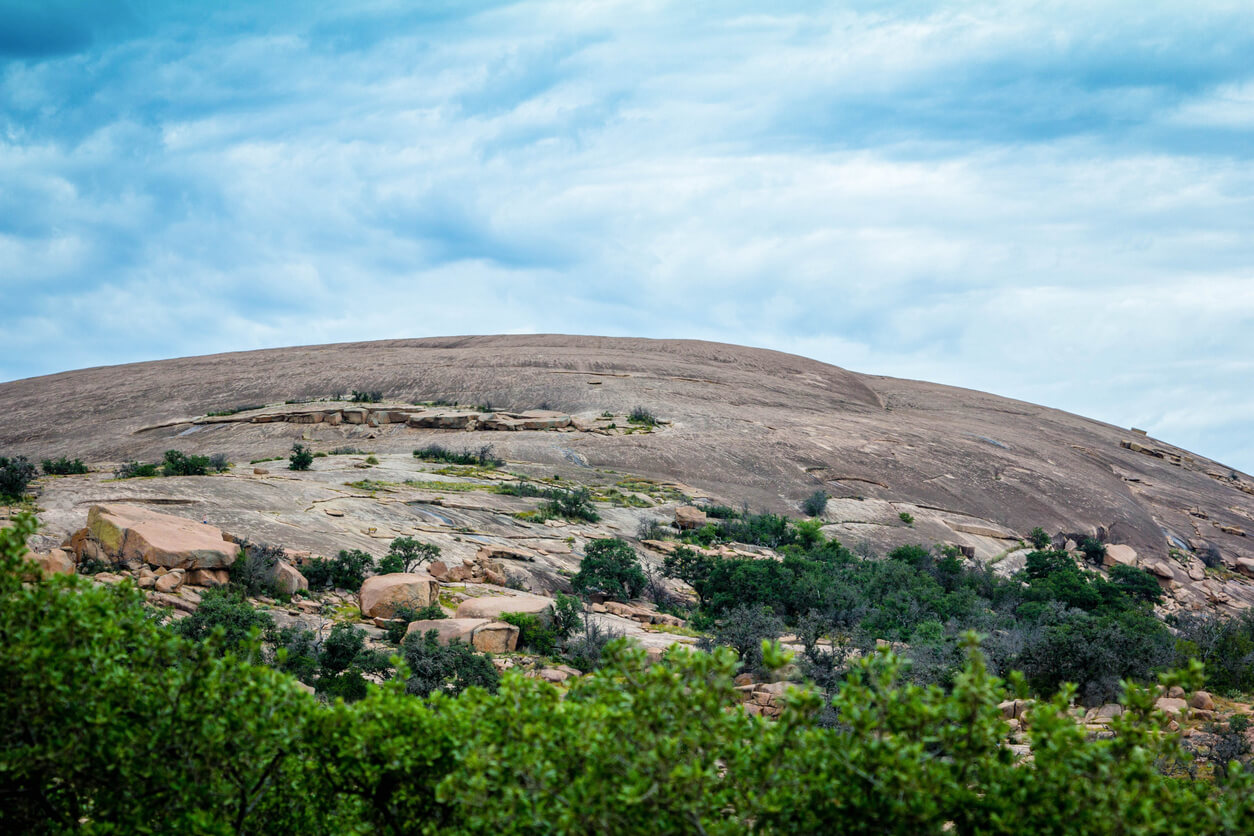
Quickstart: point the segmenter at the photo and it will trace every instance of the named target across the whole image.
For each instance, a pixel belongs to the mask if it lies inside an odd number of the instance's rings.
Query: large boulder
[[[702,510],[694,506],[681,506],[675,509],[675,523],[678,528],[682,530],[691,530],[700,528],[706,524],[708,520],[707,514]]]
[[[554,603],[553,599],[539,596],[525,595],[498,596],[474,598],[466,600],[459,605],[455,615],[459,618],[481,618],[494,619],[505,613],[524,613],[539,614]]]
[[[221,530],[213,526],[141,507],[124,505],[94,505],[88,511],[87,536],[115,562],[136,561],[151,565],[172,568],[221,568],[231,565],[236,559],[238,547],[226,540]]]
[[[1137,553],[1131,546],[1120,544],[1107,544],[1105,554],[1103,560],[1104,565],[1109,568],[1118,565],[1135,566],[1137,559]]]
[[[292,595],[299,591],[307,591],[309,587],[308,581],[301,572],[289,563],[280,560],[276,562],[270,574],[270,582],[276,592],[285,595]]]
[[[438,601],[439,583],[434,577],[424,573],[393,573],[369,578],[363,583],[359,596],[361,612],[367,617],[393,618],[398,606],[408,606],[418,609]]]
[[[69,556],[63,549],[55,548],[46,553],[31,553],[27,557],[38,566],[44,575],[63,574],[75,574],[75,565]]]
[[[521,631],[517,626],[503,622],[493,621],[484,624],[473,631],[472,638],[472,645],[476,651],[489,653],[503,653],[515,651]]]
[[[455,641],[460,641],[466,644],[471,644],[471,638],[476,628],[491,623],[489,619],[477,618],[453,618],[449,619],[433,619],[414,621],[409,624],[406,631],[406,636],[413,633],[425,634],[432,630],[436,630],[438,642],[442,645],[447,645]]]

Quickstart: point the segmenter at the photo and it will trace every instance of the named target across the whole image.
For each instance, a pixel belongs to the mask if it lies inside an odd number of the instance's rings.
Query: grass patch
[[[257,405],[241,405],[221,410],[208,412],[205,417],[225,417],[237,414],[243,412],[256,410],[264,408],[265,404]]]
[[[358,481],[345,483],[346,486],[358,490],[368,491],[372,493],[380,491],[390,492],[393,487],[396,487],[396,483],[377,480],[364,479]]]
[[[706,634],[686,626],[677,626],[665,624],[652,624],[644,626],[645,631],[663,633],[694,638],[700,638],[706,635]]]
[[[249,464],[257,464],[275,461],[279,461],[283,460],[283,457],[279,457],[274,457],[262,458],[250,461]]]
[[[465,465],[491,468],[495,469],[503,466],[505,462],[494,454],[492,445],[484,445],[476,450],[465,449],[455,451],[438,444],[433,444],[413,451],[413,456],[421,461],[438,462],[453,465]]]
[[[464,482],[406,480],[405,485],[422,490],[438,492],[458,492],[491,491],[493,487],[492,485]]]

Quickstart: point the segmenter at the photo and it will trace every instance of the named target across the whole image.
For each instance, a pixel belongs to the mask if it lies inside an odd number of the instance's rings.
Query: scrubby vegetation
[[[615,538],[605,538],[591,541],[585,549],[585,554],[581,561],[579,571],[571,580],[572,588],[577,592],[588,594],[596,593],[618,600],[627,600],[638,596],[647,583],[639,558],[628,542]]]
[[[628,423],[650,427],[656,426],[659,422],[655,415],[648,409],[642,406],[636,406],[630,412],[627,417]]]
[[[491,468],[497,468],[502,466],[506,463],[494,454],[493,445],[484,445],[476,450],[464,449],[460,451],[454,451],[437,444],[431,444],[425,447],[413,451],[413,456],[419,460],[433,462],[441,462],[459,465],[468,465]]]
[[[380,403],[383,399],[383,393],[378,390],[372,390],[368,391],[352,389],[350,400],[354,403]]]
[[[167,450],[164,455],[162,466],[162,476],[199,476],[208,474],[211,464],[209,457],[200,455],[189,455],[176,450]]]
[[[44,459],[41,464],[42,472],[47,475],[80,475],[89,473],[87,465],[80,459],[71,460],[63,456],[56,459]]]
[[[438,559],[441,551],[435,544],[421,542],[411,537],[403,537],[394,538],[390,545],[388,554],[379,561],[378,571],[382,574],[413,572],[423,564]]]
[[[829,499],[829,496],[826,491],[818,490],[811,494],[802,504],[802,511],[809,517],[819,517],[824,513]]]
[[[273,667],[262,666],[253,631],[231,651],[217,626],[194,640],[158,623],[132,587],[96,587],[69,575],[24,583],[19,554],[33,523],[22,516],[0,534],[0,769],[4,794],[0,822],[7,832],[382,833],[1136,833],[1240,833],[1254,815],[1254,780],[1235,762],[1216,771],[1215,782],[1165,775],[1166,767],[1188,757],[1152,714],[1154,691],[1128,686],[1109,738],[1094,738],[1068,714],[1069,688],[1031,709],[1028,730],[1034,758],[1023,762],[1003,743],[1008,729],[997,704],[1011,695],[967,639],[950,689],[923,689],[906,681],[901,661],[885,650],[855,663],[827,702],[813,690],[785,694],[783,716],[773,721],[734,710],[736,654],[675,652],[651,666],[642,651],[619,643],[601,647],[601,669],[565,689],[496,669],[464,645],[441,647],[431,634],[406,639],[403,673],[376,688],[368,680],[386,676],[350,627],[336,627],[325,640],[288,632]],[[322,701],[300,690],[296,677],[354,701]],[[761,647],[763,668],[777,670],[788,661],[777,646]],[[1196,670],[1165,682],[1196,686]]]
[[[292,448],[289,458],[289,469],[295,471],[306,471],[310,469],[312,465],[314,456],[311,450],[306,446],[299,443],[295,443]]]
[[[0,457],[0,499],[7,501],[14,502],[21,500],[24,496],[30,482],[34,479],[36,474],[35,467],[23,456]]]
[[[372,556],[362,550],[342,550],[333,558],[308,558],[301,567],[302,573],[308,581],[311,590],[340,589],[351,592],[359,592],[367,573],[375,569],[375,562]]]

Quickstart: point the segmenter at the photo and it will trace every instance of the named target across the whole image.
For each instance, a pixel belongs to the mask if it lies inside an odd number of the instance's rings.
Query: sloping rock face
[[[74,538],[72,544],[80,559],[85,553],[112,562],[125,562],[170,568],[193,569],[216,569],[231,566],[238,553],[238,546],[226,540],[221,530],[213,526],[158,512],[143,507],[122,505],[94,505],[89,511],[86,529]]]
[[[457,618],[496,618],[505,613],[526,613],[537,614],[542,612],[554,603],[553,599],[537,596],[521,595],[473,598],[462,602],[457,608]]]
[[[1156,439],[1059,411],[969,390],[855,373],[806,358],[716,343],[540,335],[390,341],[257,351],[86,370],[1,384],[0,450],[36,458],[69,454],[93,461],[156,460],[171,446],[189,453],[225,453],[237,462],[283,454],[299,439],[322,451],[346,445],[404,454],[428,442],[469,449],[491,442],[497,455],[567,475],[615,470],[680,483],[717,501],[794,514],[800,501],[820,489],[832,496],[824,531],[853,546],[864,540],[877,551],[915,542],[952,542],[990,560],[1035,527],[1096,537],[1134,550],[1139,565],[1160,566],[1172,550],[1185,578],[1158,576],[1182,589],[1221,583],[1209,577],[1199,582],[1197,564],[1254,573],[1254,478]],[[323,398],[350,388],[378,389],[399,404],[444,401],[485,405],[479,412],[453,408],[329,408],[311,423],[241,421],[195,424],[202,415],[236,405]],[[625,416],[637,405],[670,422],[654,431],[625,433]],[[1212,590],[1187,603],[1201,605],[1234,592]],[[600,424],[618,423],[617,432],[577,431]],[[494,420],[510,432],[484,432]],[[899,511],[915,518],[913,526],[898,521]]]

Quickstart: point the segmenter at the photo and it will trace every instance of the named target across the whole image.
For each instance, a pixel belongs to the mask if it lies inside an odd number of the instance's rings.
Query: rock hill
[[[639,518],[671,514],[679,496],[794,514],[800,501],[819,489],[830,494],[824,530],[852,546],[864,543],[877,550],[907,543],[952,543],[977,559],[1012,568],[1022,554],[1019,541],[1038,525],[1063,543],[1091,536],[1129,548],[1112,550],[1112,558],[1149,567],[1173,593],[1175,606],[1233,609],[1254,603],[1254,541],[1254,478],[1129,429],[994,395],[921,382],[865,375],[788,354],[705,342],[534,335],[402,340],[267,350],[90,369],[0,384],[0,454],[81,458],[96,465],[158,459],[164,450],[225,454],[238,465],[232,479],[109,480],[100,476],[46,480],[40,502],[50,538],[67,536],[83,526],[88,507],[103,502],[150,504],[248,536],[311,550],[366,546],[419,525],[473,529],[494,509],[503,514],[517,510],[515,498],[479,493],[428,503],[430,491],[379,502],[413,475],[404,463],[411,450],[435,442],[456,450],[489,444],[515,470],[630,492],[631,479],[646,478],[651,508],[623,507],[607,518],[610,529],[632,535]],[[379,484],[344,490],[344,477],[325,460],[323,481],[288,478],[285,471],[254,475],[241,462],[285,455],[296,440],[322,453],[347,446],[383,456],[382,470],[353,471]],[[380,402],[351,403],[352,392],[379,393]],[[638,407],[659,423],[628,421]],[[553,543],[521,529],[519,538]]]

